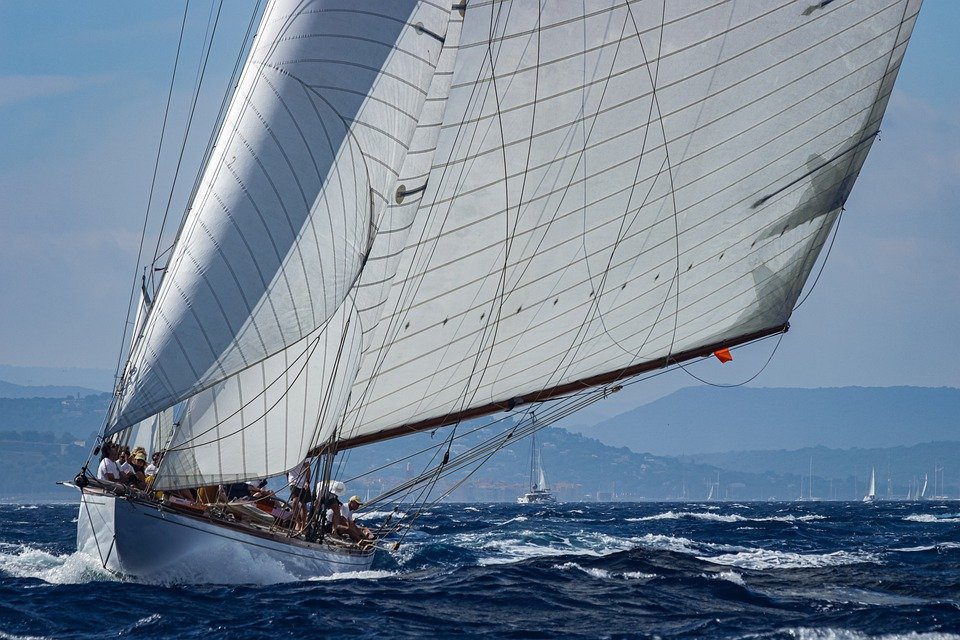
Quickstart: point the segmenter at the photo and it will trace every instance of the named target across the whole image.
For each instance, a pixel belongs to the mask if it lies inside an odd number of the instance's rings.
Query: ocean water
[[[355,638],[762,638],[924,640],[960,637],[960,503],[823,503],[574,503],[554,505],[454,504],[437,506],[418,520],[396,553],[379,553],[371,571],[303,582],[247,567],[252,584],[236,586],[138,584],[116,580],[92,559],[75,552],[76,505],[0,505],[0,638],[182,638],[213,639],[350,637]]]

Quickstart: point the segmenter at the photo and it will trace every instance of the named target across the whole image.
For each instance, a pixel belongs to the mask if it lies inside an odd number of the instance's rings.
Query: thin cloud
[[[105,84],[110,80],[105,76],[34,75],[14,75],[12,76],[0,76],[0,107],[35,99],[68,94]]]

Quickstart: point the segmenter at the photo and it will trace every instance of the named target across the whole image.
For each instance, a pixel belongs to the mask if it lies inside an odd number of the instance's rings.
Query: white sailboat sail
[[[422,109],[442,43],[427,34],[444,32],[449,10],[411,0],[360,7],[346,0],[309,3],[279,0],[267,6],[257,41],[252,49],[146,323],[143,337],[134,347],[122,381],[122,399],[110,421],[115,429],[123,428],[258,363],[309,336],[335,315],[351,290],[366,257],[379,214],[390,196]]]
[[[580,3],[470,2],[449,6],[422,2],[362,3],[272,1],[156,299],[132,353],[109,432],[115,432],[188,398],[160,486],[175,487],[271,475],[290,468],[333,436],[339,449],[425,429],[602,384],[786,329],[793,306],[876,135],[921,2],[914,0],[880,2],[664,4],[658,7],[609,0]]]
[[[538,477],[534,489],[540,491],[547,491],[548,489],[545,473],[543,468],[541,452],[538,449],[537,454],[537,463]]]
[[[867,493],[863,499],[864,502],[873,502],[876,498],[876,484],[875,469],[872,468],[869,482],[868,487]]]

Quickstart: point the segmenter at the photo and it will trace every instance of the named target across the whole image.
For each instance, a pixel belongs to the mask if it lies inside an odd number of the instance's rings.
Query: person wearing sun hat
[[[349,536],[356,541],[363,540],[372,540],[374,536],[366,527],[361,526],[356,522],[354,514],[357,509],[363,506],[363,503],[359,496],[355,495],[351,497],[346,505],[341,505],[341,522],[346,526],[346,530]]]

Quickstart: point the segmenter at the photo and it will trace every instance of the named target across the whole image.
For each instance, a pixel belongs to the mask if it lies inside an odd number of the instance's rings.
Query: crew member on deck
[[[119,451],[118,447],[110,442],[105,442],[102,448],[103,457],[98,467],[97,479],[102,481],[119,482],[120,478],[120,471],[116,461]]]

